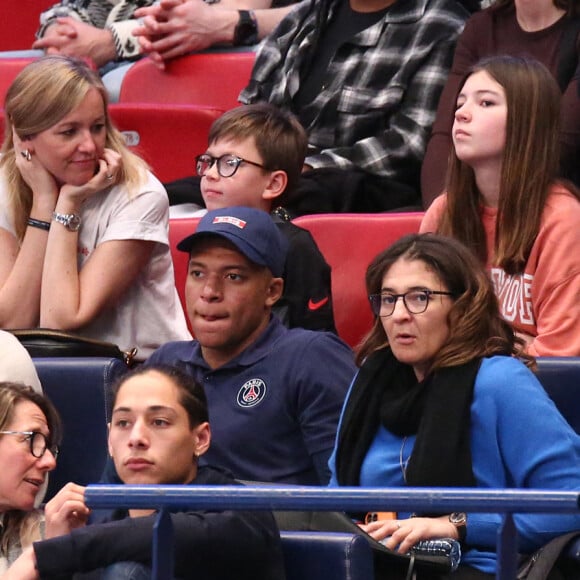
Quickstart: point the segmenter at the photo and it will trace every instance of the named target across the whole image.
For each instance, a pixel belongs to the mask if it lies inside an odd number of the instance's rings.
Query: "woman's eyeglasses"
[[[198,175],[202,177],[217,163],[217,171],[220,176],[226,178],[234,175],[242,163],[246,163],[264,169],[264,166],[258,163],[247,160],[232,154],[225,154],[219,157],[215,157],[208,154],[201,154],[196,157],[196,171]]]
[[[432,295],[444,295],[453,296],[454,294],[450,292],[426,290],[412,290],[401,294],[388,293],[372,294],[368,296],[374,315],[382,317],[387,317],[393,314],[398,299],[402,298],[405,307],[410,314],[420,314],[426,311]]]
[[[10,435],[21,435],[25,436],[24,439],[29,441],[31,454],[37,458],[41,458],[45,453],[48,448],[56,460],[60,449],[55,445],[49,446],[48,438],[43,433],[35,431],[0,431],[1,435],[7,434]]]

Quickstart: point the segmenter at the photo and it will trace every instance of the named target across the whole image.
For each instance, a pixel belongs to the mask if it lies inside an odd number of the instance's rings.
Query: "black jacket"
[[[310,330],[322,330],[336,333],[334,322],[331,289],[331,269],[321,253],[312,236],[307,230],[281,218],[278,214],[274,213],[273,218],[280,231],[289,242],[289,246],[284,275],[284,291],[282,297],[273,307],[273,311],[288,328],[300,327]]]
[[[284,571],[279,533],[271,512],[265,511],[250,512],[244,511],[192,511],[175,511],[171,516],[174,529],[175,549],[175,575],[180,578],[202,580],[284,580]],[[34,543],[39,575],[44,579],[69,579],[75,572],[88,572],[120,561],[136,561],[151,566],[152,532],[157,515],[130,519],[126,511],[116,510],[111,514],[111,521],[90,525],[63,536]],[[196,479],[189,485],[229,485],[237,483],[229,476],[210,467],[200,467]]]

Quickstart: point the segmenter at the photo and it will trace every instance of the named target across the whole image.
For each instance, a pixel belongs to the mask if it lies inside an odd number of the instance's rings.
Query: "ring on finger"
[[[396,521],[397,530],[398,529],[402,528],[401,527],[401,523],[398,521]]]
[[[112,174],[108,174],[107,176],[106,174],[106,179],[110,181],[113,180],[114,176]]]
[[[26,150],[21,151],[21,155],[26,159],[26,161],[30,162],[32,158],[30,151],[28,149],[24,149]]]

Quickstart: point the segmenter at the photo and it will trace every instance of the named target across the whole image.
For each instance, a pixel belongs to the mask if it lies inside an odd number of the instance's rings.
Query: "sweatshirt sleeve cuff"
[[[71,535],[67,534],[59,537],[34,543],[33,546],[36,558],[38,571],[41,578],[69,578],[76,569],[74,559],[73,542]]]
[[[139,24],[138,20],[132,19],[124,21],[112,23],[106,27],[112,33],[118,60],[124,60],[135,59],[141,56],[140,51],[140,46],[137,37],[133,36],[132,32]]]

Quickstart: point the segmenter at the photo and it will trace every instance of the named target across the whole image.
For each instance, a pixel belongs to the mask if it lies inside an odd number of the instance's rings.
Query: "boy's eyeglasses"
[[[217,162],[217,171],[220,176],[226,178],[234,175],[242,163],[246,163],[264,169],[266,168],[258,163],[247,160],[232,154],[225,154],[219,157],[215,157],[208,154],[201,154],[196,157],[196,170],[198,175],[203,177],[212,166]]]
[[[33,456],[40,459],[45,453],[48,448],[56,460],[57,456],[58,458],[59,448],[55,445],[49,446],[47,437],[43,433],[35,431],[0,431],[1,435],[7,434],[12,435],[25,435],[24,440],[28,440],[30,445],[30,451]]]

